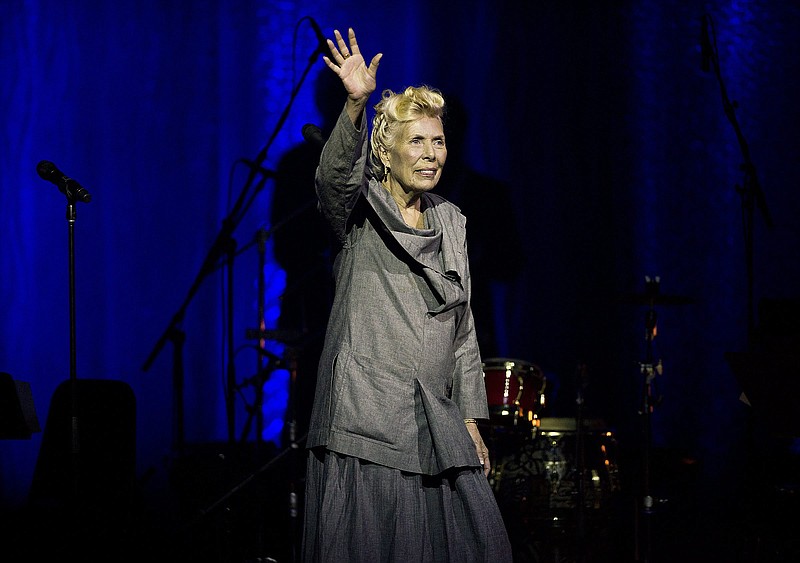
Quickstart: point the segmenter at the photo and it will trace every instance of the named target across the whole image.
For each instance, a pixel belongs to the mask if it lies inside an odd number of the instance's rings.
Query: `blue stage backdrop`
[[[277,208],[286,155],[309,148],[300,133],[307,122],[325,128],[344,100],[339,91],[321,97],[330,73],[321,59],[315,25],[328,37],[352,24],[367,58],[381,50],[380,89],[423,83],[439,87],[452,102],[449,167],[441,191],[463,207],[468,219],[484,358],[509,357],[536,364],[548,375],[548,416],[573,417],[579,390],[587,413],[618,432],[622,448],[638,452],[643,363],[662,360],[663,373],[656,377],[653,444],[699,462],[712,483],[724,484],[741,459],[741,433],[748,410],[724,354],[748,349],[749,313],[763,300],[800,298],[798,168],[800,9],[790,3],[657,1],[592,3],[510,2],[351,2],[345,7],[310,1],[65,2],[8,0],[0,4],[0,174],[3,208],[0,236],[0,371],[29,384],[42,429],[57,385],[70,378],[123,380],[136,397],[137,473],[144,491],[159,490],[180,447],[208,443],[257,441],[257,430],[268,447],[285,448],[293,401],[306,408],[313,390],[313,367],[293,362],[298,342],[278,330],[297,284],[324,296],[330,285],[323,263],[297,283],[278,258],[280,236],[290,243],[287,261],[318,243],[302,236],[318,232],[303,203],[313,198],[313,185],[306,180]],[[29,439],[0,441],[0,494],[5,508],[25,502],[42,440],[41,431]],[[65,194],[36,174],[39,161],[48,160],[91,192],[92,200],[69,206]],[[718,64],[704,71],[701,38],[705,13]],[[652,310],[641,300],[646,276],[659,277],[662,298]],[[766,207],[746,208],[741,188],[762,187]],[[70,325],[70,259],[74,259],[74,333]],[[743,173],[745,140],[758,182]],[[648,351],[646,325],[656,314],[658,331]],[[314,157],[300,157],[298,175],[313,173]],[[725,95],[735,102],[735,125],[723,109]],[[753,236],[751,273],[746,245],[749,231]]]

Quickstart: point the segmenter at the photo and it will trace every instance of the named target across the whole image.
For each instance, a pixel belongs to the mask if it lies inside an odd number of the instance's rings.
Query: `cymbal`
[[[303,332],[294,330],[278,329],[271,330],[269,329],[246,329],[246,338],[252,340],[261,340],[259,339],[272,340],[286,344],[290,344],[298,342],[307,334]]]
[[[695,299],[686,296],[662,294],[658,293],[654,294],[645,294],[631,294],[620,296],[619,300],[621,303],[650,306],[661,305],[683,305],[695,303]]]

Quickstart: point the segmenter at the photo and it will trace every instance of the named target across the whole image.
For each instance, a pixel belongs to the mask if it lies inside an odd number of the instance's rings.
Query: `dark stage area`
[[[777,563],[795,561],[800,557],[800,542],[797,537],[799,454],[790,450],[792,441],[766,429],[747,435],[744,426],[737,464],[722,475],[709,475],[702,462],[676,450],[652,449],[648,474],[653,506],[647,511],[643,495],[644,467],[640,447],[620,438],[598,419],[584,419],[584,432],[579,432],[577,418],[543,417],[536,430],[486,424],[481,427],[496,458],[490,479],[509,531],[516,561],[520,563],[670,561]],[[35,499],[25,508],[3,514],[7,561],[38,560],[220,562],[244,563],[297,561],[302,513],[302,450],[277,450],[212,443],[187,445],[184,454],[170,461],[168,482],[158,487],[145,476],[134,480],[119,457],[87,452],[86,475],[78,477],[76,489],[59,477],[70,474],[68,466],[34,484]],[[95,443],[98,451],[119,450],[119,443]],[[758,424],[747,415],[746,425],[755,430]]]
[[[573,416],[548,416],[556,407],[548,403],[548,383],[538,365],[501,357],[483,362],[491,418],[479,424],[493,458],[489,477],[519,563],[671,561],[777,563],[796,561],[800,554],[797,526],[800,522],[800,454],[791,402],[775,398],[766,382],[774,375],[764,353],[730,358],[751,396],[743,395],[737,407],[736,447],[725,466],[692,456],[688,449],[656,447],[648,432],[660,412],[656,403],[636,413],[636,429],[621,433],[593,414],[587,402],[585,365],[578,370]],[[163,471],[135,472],[135,399],[124,382],[83,380],[74,385],[68,381],[59,386],[48,416],[29,499],[22,508],[3,511],[3,530],[9,539],[3,552],[14,560],[130,561],[221,562],[242,563],[298,561],[301,537],[305,457],[301,438],[283,450],[270,443],[188,443],[163,460]],[[773,362],[796,377],[797,355],[772,349]],[[23,420],[16,427],[4,420],[5,438],[27,438]],[[73,418],[81,427],[79,449],[70,428]],[[11,378],[3,379],[6,392]]]

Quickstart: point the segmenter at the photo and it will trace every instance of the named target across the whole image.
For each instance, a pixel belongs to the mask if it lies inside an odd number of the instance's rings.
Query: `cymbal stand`
[[[296,406],[297,402],[297,380],[298,368],[297,353],[294,349],[290,351],[290,373],[288,419],[288,432],[290,456],[290,470],[288,502],[290,522],[292,561],[299,561],[300,557],[300,515],[299,506],[300,498],[298,493],[303,483],[298,481],[299,471],[302,453],[297,434]]]
[[[586,464],[585,453],[585,428],[584,417],[585,391],[588,386],[588,372],[586,363],[579,362],[576,371],[577,396],[576,401],[577,408],[576,421],[576,448],[575,457],[577,470],[576,531],[580,560],[582,560],[587,546],[586,538],[585,483]]]
[[[253,419],[256,419],[256,455],[263,442],[263,384],[269,377],[271,373],[280,363],[279,358],[265,349],[266,339],[262,337],[258,339],[257,349],[258,353],[256,361],[256,375],[237,385],[238,388],[253,384],[255,397],[253,404],[249,409],[249,414],[240,437],[240,441],[244,442],[249,434]],[[266,243],[269,237],[269,232],[264,229],[258,229],[255,239],[258,245],[259,266],[258,289],[258,317],[259,331],[264,331],[266,327],[265,314],[265,281],[264,272],[266,260]]]
[[[656,405],[660,404],[661,398],[657,393],[656,376],[663,373],[662,361],[654,362],[653,341],[657,333],[657,317],[653,304],[658,292],[658,285],[660,281],[658,277],[652,279],[646,276],[646,294],[653,296],[649,308],[645,315],[645,329],[646,351],[645,361],[640,364],[640,372],[643,377],[643,386],[640,407],[638,413],[642,418],[643,442],[641,475],[641,505],[637,509],[636,516],[635,561],[651,562],[651,532],[652,534],[651,516],[653,512],[653,499],[651,491],[650,471],[652,440],[652,417]],[[642,517],[642,530],[639,529],[640,513]]]
[[[265,380],[271,375],[274,363],[265,348],[266,340],[261,338],[258,343],[259,352],[257,359],[257,382],[254,386],[255,398],[245,428],[244,438],[249,430],[250,422],[255,415],[256,422],[255,459],[260,461],[262,459],[264,420],[263,412],[264,392],[263,388]],[[264,272],[266,261],[266,243],[269,237],[268,231],[264,229],[258,229],[255,239],[258,245],[259,268],[258,287],[258,317],[259,327],[262,331],[266,328],[265,313],[265,277]],[[258,524],[256,538],[258,552],[264,549],[264,528],[265,520],[263,503],[259,502],[257,510]],[[262,498],[261,490],[264,482],[259,482],[257,498]]]

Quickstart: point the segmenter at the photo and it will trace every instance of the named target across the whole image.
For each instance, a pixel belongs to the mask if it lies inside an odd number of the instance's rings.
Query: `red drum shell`
[[[541,406],[541,394],[545,391],[546,379],[541,369],[534,364],[522,360],[507,358],[489,358],[482,363],[488,403],[491,417],[496,420],[510,420],[516,418],[528,419],[529,413],[537,414]]]

